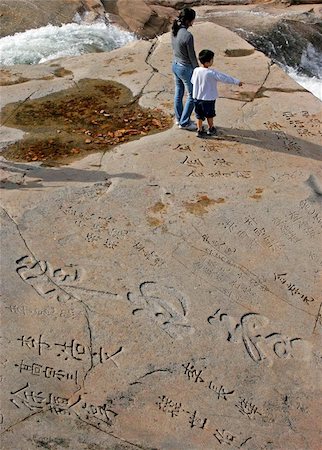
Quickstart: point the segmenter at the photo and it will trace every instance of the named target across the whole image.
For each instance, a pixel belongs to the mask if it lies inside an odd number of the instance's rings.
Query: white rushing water
[[[255,11],[246,9],[234,11],[227,10],[216,12],[206,10],[203,14],[198,16],[199,19],[214,21],[218,24],[233,30],[257,49],[263,53],[282,68],[291,78],[322,101],[322,50],[320,46],[314,47],[312,43],[308,41],[309,37],[317,42],[317,37],[318,31],[311,35],[312,29],[311,24],[314,28],[313,14],[310,19],[310,13],[303,13],[303,29],[307,28],[307,33],[294,33],[294,27],[290,27],[288,22],[297,21],[299,17],[299,12],[285,10],[281,12],[266,12],[262,10]],[[288,50],[293,48],[295,53],[299,51],[299,48],[303,48],[303,41],[307,41],[307,45],[304,49],[300,61]],[[296,66],[290,67],[292,59]]]
[[[298,74],[294,68],[288,67],[285,69],[289,76],[292,78],[300,85],[310,92],[315,96],[322,101],[322,79],[320,79],[316,77],[312,77],[312,78],[302,75]]]
[[[5,65],[24,64],[35,64],[45,62],[56,58],[79,55],[92,52],[109,51],[122,46],[136,39],[135,34],[122,30],[114,25],[101,22],[91,24],[77,23],[72,23],[59,26],[48,25],[40,28],[28,30],[24,32],[9,36],[0,39],[0,63],[3,67]]]
[[[72,56],[93,52],[109,51],[123,46],[137,38],[134,34],[121,29],[114,25],[101,22],[86,24],[79,16],[74,18],[77,23],[71,23],[60,26],[48,25],[40,28],[28,30],[24,32],[5,37],[0,39],[0,66],[20,64],[35,64],[44,62],[61,57]],[[310,92],[322,101],[322,74],[317,77],[309,77],[298,74],[294,68],[283,66],[284,70],[299,84]],[[321,64],[320,53],[310,46],[303,55],[306,66]]]
[[[322,53],[320,49],[316,49],[310,42],[306,49],[302,54],[301,61],[301,65],[306,68],[310,69],[312,73],[316,74],[316,76],[310,77],[303,75],[299,74],[294,68],[287,66],[284,67],[284,69],[288,74],[292,78],[300,85],[310,92],[322,101]]]

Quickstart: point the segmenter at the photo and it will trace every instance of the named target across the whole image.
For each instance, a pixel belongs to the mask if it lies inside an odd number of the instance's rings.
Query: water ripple
[[[0,39],[0,64],[5,66],[19,64],[36,64],[62,57],[79,55],[92,52],[105,52],[121,47],[134,40],[136,40],[136,36],[132,33],[122,30],[115,25],[99,22],[91,24],[82,24],[72,23],[59,26],[48,25],[40,28],[28,30],[24,32],[9,36]]]

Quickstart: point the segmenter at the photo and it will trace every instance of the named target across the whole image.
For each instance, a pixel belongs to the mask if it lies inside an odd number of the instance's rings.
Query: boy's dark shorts
[[[204,100],[200,100],[194,99],[195,111],[196,118],[201,120],[205,120],[205,118],[212,118],[216,116],[215,107],[215,100],[208,101]]]

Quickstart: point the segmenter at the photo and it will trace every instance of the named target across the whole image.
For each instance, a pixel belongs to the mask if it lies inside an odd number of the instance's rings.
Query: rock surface
[[[197,51],[216,42],[216,67],[246,82],[242,88],[221,85],[217,109],[218,137],[203,139],[176,128],[117,147],[112,151],[93,155],[59,168],[2,160],[1,230],[2,308],[1,426],[3,449],[105,449],[215,450],[225,448],[249,450],[316,450],[320,449],[321,347],[321,242],[322,222],[321,194],[322,174],[321,130],[321,103],[235,34],[212,23],[193,26]],[[1,107],[67,89],[82,79],[114,80],[130,88],[143,107],[161,107],[166,114],[172,111],[173,82],[170,68],[171,54],[169,33],[152,42],[137,42],[107,54],[92,54],[54,61],[67,76],[54,77],[52,64],[8,68],[7,75],[18,83],[1,87]],[[1,128],[1,146],[20,138],[23,132],[5,126]]]
[[[4,36],[11,35],[17,32],[22,32],[29,29],[36,28],[50,24],[58,26],[62,24],[72,22],[76,13],[82,14],[86,11],[92,11],[101,16],[104,14],[104,8],[102,4],[99,0],[86,0],[82,1],[76,0],[55,0],[51,1],[45,0],[28,1],[20,0],[2,0],[0,6],[0,36]],[[96,18],[94,13],[92,19]]]
[[[298,0],[293,7],[293,2],[278,1],[273,3],[263,0],[192,0],[184,2],[180,0],[126,0],[50,0],[31,0],[27,2],[23,0],[2,0],[0,7],[0,36],[5,36],[46,25],[49,23],[55,25],[72,22],[77,14],[83,17],[89,22],[93,22],[99,18],[105,20],[111,21],[145,38],[152,38],[169,30],[173,19],[178,15],[178,10],[185,6],[198,7],[202,8],[206,5],[211,8],[230,9],[234,12],[243,10],[248,7],[255,8],[264,8],[264,11],[272,12],[277,8],[294,17],[294,11],[304,8],[304,12],[310,10],[313,4],[320,4],[320,0],[308,0],[304,2]],[[319,10],[320,6],[313,6],[315,12]],[[218,24],[223,25],[219,19]]]

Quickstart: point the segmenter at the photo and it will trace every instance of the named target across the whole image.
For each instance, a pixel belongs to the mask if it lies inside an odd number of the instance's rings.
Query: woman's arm
[[[194,47],[194,39],[191,33],[188,34],[190,34],[189,38],[187,42],[187,50],[189,58],[191,62],[192,67],[195,68],[199,66],[195,52]]]

